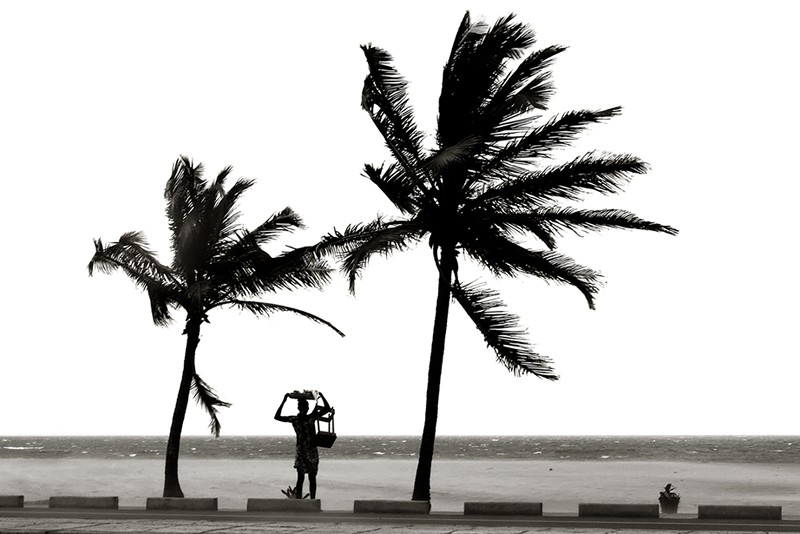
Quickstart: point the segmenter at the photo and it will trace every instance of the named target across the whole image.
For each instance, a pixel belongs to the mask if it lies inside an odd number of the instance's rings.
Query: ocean
[[[440,436],[436,438],[435,459],[504,459],[590,461],[614,460],[685,461],[732,463],[767,463],[800,464],[800,436]],[[95,459],[138,459],[163,457],[167,439],[163,436],[10,436],[0,438],[0,459],[26,458],[31,459],[86,458]],[[181,442],[181,457],[233,459],[279,459],[294,457],[294,436],[225,436],[217,439],[207,436],[183,436]],[[329,459],[414,458],[418,454],[420,438],[413,436],[339,436],[332,449],[320,449],[320,457]]]

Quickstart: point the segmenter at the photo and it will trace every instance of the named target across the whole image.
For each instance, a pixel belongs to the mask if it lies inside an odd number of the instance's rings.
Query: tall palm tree
[[[195,355],[200,338],[201,325],[207,321],[210,310],[223,306],[236,307],[265,317],[277,312],[290,312],[327,326],[343,336],[342,332],[324,319],[293,307],[251,300],[260,294],[303,287],[321,288],[329,281],[331,270],[324,261],[314,257],[308,247],[295,248],[274,257],[260,248],[282,233],[303,227],[300,217],[288,207],[272,216],[250,232],[237,223],[240,213],[236,211],[236,201],[254,184],[253,180],[239,179],[226,191],[223,187],[232,167],[224,168],[214,181],[203,181],[203,167],[182,156],[175,163],[165,189],[166,211],[171,233],[172,265],[167,267],[158,261],[140,232],[125,232],[116,243],[105,244],[99,239],[94,240],[96,252],[87,267],[91,276],[95,270],[106,273],[120,269],[149,295],[152,317],[156,325],[164,326],[172,322],[172,310],[182,308],[186,314],[186,324],[183,332],[187,337],[182,374],[168,439],[165,469],[164,497],[183,497],[178,477],[178,463],[181,434],[190,392],[209,415],[211,432],[218,438],[220,430],[217,408],[227,406],[196,372]]]
[[[527,53],[535,41],[534,32],[508,15],[491,26],[480,20],[474,22],[467,11],[459,27],[443,75],[434,148],[425,148],[425,135],[417,128],[407,96],[407,83],[392,65],[392,56],[373,45],[362,46],[369,69],[363,88],[362,105],[383,137],[394,161],[386,166],[365,165],[364,175],[380,188],[403,215],[394,218],[380,217],[370,223],[354,225],[326,236],[329,250],[342,255],[342,268],[350,278],[350,291],[371,256],[404,250],[427,236],[438,272],[438,288],[433,329],[424,426],[412,500],[430,500],[430,481],[449,305],[452,298],[461,305],[503,365],[516,375],[529,374],[552,380],[557,379],[549,359],[533,351],[516,316],[507,311],[498,294],[480,281],[464,283],[458,277],[459,258],[465,255],[497,276],[533,275],[547,281],[575,286],[585,297],[590,308],[600,284],[600,274],[555,251],[556,238],[566,231],[580,233],[608,228],[637,229],[676,234],[676,230],[617,209],[589,210],[558,205],[559,201],[577,201],[583,193],[617,194],[632,175],[645,173],[648,165],[634,156],[591,152],[561,164],[549,163],[552,150],[568,145],[586,127],[620,114],[620,108],[566,112],[542,122],[538,121],[553,91],[548,70],[555,56],[566,49],[557,45]],[[547,250],[530,250],[522,239],[537,238]]]

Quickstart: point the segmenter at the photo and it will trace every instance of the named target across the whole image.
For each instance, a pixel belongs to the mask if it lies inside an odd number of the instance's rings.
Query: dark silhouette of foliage
[[[677,230],[616,209],[588,210],[557,205],[562,201],[576,201],[588,193],[612,194],[620,192],[633,175],[646,173],[647,164],[632,155],[591,152],[561,164],[550,162],[555,149],[567,146],[587,127],[619,115],[621,108],[567,112],[541,122],[540,111],[545,110],[553,89],[548,68],[565,47],[553,46],[528,53],[535,42],[533,31],[510,15],[490,26],[481,20],[474,21],[467,11],[458,29],[450,55],[444,68],[434,149],[424,148],[425,135],[417,128],[407,94],[407,83],[394,67],[389,53],[372,45],[362,46],[369,72],[364,82],[362,105],[383,137],[394,161],[384,166],[365,165],[364,176],[376,184],[402,214],[396,217],[379,217],[371,222],[351,225],[342,232],[335,231],[320,242],[320,250],[339,255],[352,291],[370,257],[404,250],[427,237],[439,275],[438,291],[428,381],[425,419],[413,500],[430,500],[430,471],[433,454],[441,372],[450,299],[459,303],[495,352],[499,362],[517,375],[528,374],[551,380],[557,379],[549,359],[533,351],[516,316],[507,311],[498,294],[480,282],[463,283],[458,276],[459,259],[466,256],[498,276],[531,275],[550,282],[574,286],[582,293],[591,309],[601,283],[600,274],[555,251],[557,238],[566,232],[582,233],[610,228],[636,229],[675,234]],[[522,239],[535,237],[546,250],[529,250]]]
[[[186,326],[183,332],[187,337],[183,370],[168,440],[166,455],[164,497],[183,497],[178,478],[178,462],[181,434],[190,392],[209,415],[211,433],[218,437],[221,429],[217,408],[228,406],[195,371],[195,356],[202,323],[208,322],[208,312],[217,307],[236,307],[265,317],[278,312],[293,313],[329,327],[341,336],[345,335],[327,321],[313,314],[288,306],[252,300],[261,294],[298,288],[322,288],[330,279],[331,270],[324,260],[317,258],[312,247],[293,248],[274,257],[260,248],[282,234],[303,227],[300,217],[288,207],[270,217],[255,229],[248,231],[237,224],[240,214],[236,209],[237,200],[254,184],[253,180],[239,179],[226,191],[224,186],[232,167],[224,168],[213,181],[204,181],[202,164],[195,165],[183,155],[175,163],[165,189],[166,211],[171,233],[172,265],[167,267],[159,262],[140,232],[127,232],[116,242],[106,245],[99,239],[95,239],[95,253],[88,266],[90,276],[96,270],[106,274],[120,269],[149,295],[153,322],[160,327],[171,323],[173,311],[180,308],[186,312]]]

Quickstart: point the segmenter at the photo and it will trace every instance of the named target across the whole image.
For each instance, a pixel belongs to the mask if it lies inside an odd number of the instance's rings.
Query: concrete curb
[[[659,504],[616,504],[594,503],[580,503],[579,508],[578,517],[604,517],[627,518],[659,518]]]
[[[282,499],[262,498],[247,498],[247,512],[283,512],[314,513],[321,512],[321,501],[318,499],[290,499],[286,498]]]
[[[431,505],[429,501],[381,500],[354,500],[354,513],[370,513],[393,514],[417,514],[426,515],[430,513]]]
[[[152,498],[147,498],[146,505],[146,510],[177,510],[200,511],[218,511],[218,498]]]
[[[523,516],[542,516],[543,504],[540,502],[464,502],[464,515],[500,515]]]
[[[759,505],[699,505],[697,518],[719,520],[758,520],[779,521],[783,519],[781,506]],[[486,502],[464,502],[463,516],[543,516],[543,503],[524,501],[490,501]],[[658,504],[629,504],[579,503],[578,517],[633,518],[660,518]],[[428,515],[432,507],[429,501],[383,500],[355,500],[353,504],[353,514],[395,514]],[[320,499],[273,499],[249,498],[247,502],[247,512],[318,513],[322,511]],[[218,511],[218,498],[147,498],[145,510]],[[115,496],[105,497],[55,496],[48,500],[48,508],[99,509],[119,509],[119,498]],[[24,495],[0,495],[0,508],[25,508]]]
[[[115,509],[119,509],[119,498],[116,496],[99,496],[95,497],[85,496],[50,496],[48,503],[48,508],[77,508]]]
[[[22,508],[24,505],[24,495],[0,495],[0,507],[5,508]]]
[[[782,520],[782,506],[737,505],[698,505],[698,519],[748,519],[771,520]]]

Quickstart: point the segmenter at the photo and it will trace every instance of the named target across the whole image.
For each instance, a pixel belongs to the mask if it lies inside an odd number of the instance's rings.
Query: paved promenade
[[[778,521],[700,520],[690,515],[648,520],[644,519],[610,519],[582,518],[564,515],[547,515],[535,518],[470,516],[436,513],[425,516],[356,514],[344,512],[325,512],[314,514],[257,513],[234,511],[202,512],[156,512],[137,509],[103,510],[57,510],[29,508],[16,510],[0,509],[0,534],[219,534],[297,533],[344,534],[388,533],[395,534],[477,534],[484,533],[517,534],[537,533],[606,534],[617,532],[633,534],[657,531],[677,534],[711,532],[800,532],[800,518],[786,518]]]

